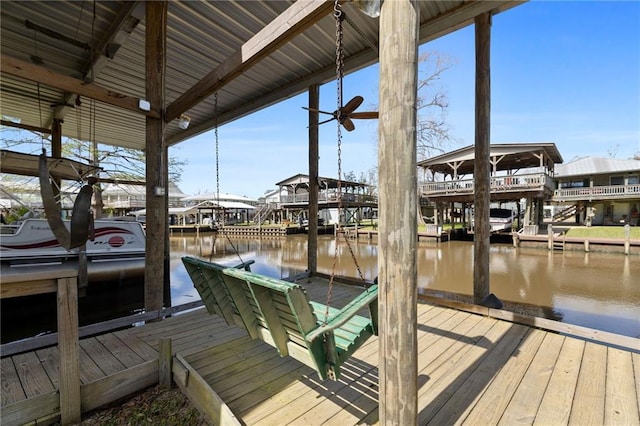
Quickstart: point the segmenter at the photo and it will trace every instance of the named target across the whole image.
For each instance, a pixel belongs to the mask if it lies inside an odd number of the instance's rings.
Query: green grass
[[[569,237],[592,238],[600,238],[621,239],[625,239],[624,227],[620,226],[595,226],[593,227],[579,227],[571,228],[565,235]],[[630,230],[631,231],[630,236],[631,239],[640,239],[640,227],[631,227]]]

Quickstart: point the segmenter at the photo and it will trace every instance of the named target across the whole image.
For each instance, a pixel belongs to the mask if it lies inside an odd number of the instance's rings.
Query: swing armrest
[[[326,333],[341,327],[354,317],[359,311],[374,302],[375,302],[378,296],[378,285],[373,285],[358,296],[338,312],[328,318],[327,323],[316,328],[307,334],[305,337],[307,341],[311,342]]]
[[[250,265],[255,263],[255,260],[251,259],[251,260],[244,261],[234,266],[230,266],[230,268],[237,269],[243,269],[247,271],[250,271],[249,265],[250,267]]]

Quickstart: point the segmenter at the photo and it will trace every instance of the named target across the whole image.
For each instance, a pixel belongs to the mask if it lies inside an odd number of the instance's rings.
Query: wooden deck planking
[[[15,368],[26,397],[27,398],[33,397],[50,392],[55,390],[54,385],[34,352],[27,352],[13,357]]]
[[[640,412],[640,353],[632,353],[633,370],[635,374],[636,396],[636,401]]]
[[[193,367],[198,369],[199,374],[204,377],[215,376],[219,379],[225,378],[223,375],[215,375],[222,370],[229,369],[234,365],[242,363],[248,359],[254,360],[258,362],[266,357],[271,357],[272,347],[265,344],[259,344],[259,341],[254,340],[236,339],[244,342],[240,345],[235,345],[231,351],[220,352],[215,350],[206,352],[211,355],[206,359],[203,359],[198,362],[199,367]],[[225,345],[221,345],[211,349],[215,349]]]
[[[450,424],[454,423],[483,424],[638,424],[640,399],[640,355],[622,350],[448,308],[426,304],[418,304],[419,424]],[[371,338],[344,364],[340,382],[320,381],[312,369],[288,357],[280,358],[275,349],[263,342],[250,340],[241,328],[227,326],[222,319],[199,309],[156,322],[81,341],[80,356],[82,383],[92,382],[109,374],[128,374],[124,368],[155,360],[159,338],[172,337],[174,352],[179,352],[198,371],[244,423],[253,425],[378,423],[378,338]],[[27,397],[15,365],[33,365],[40,372],[23,377],[30,393],[40,392],[57,387],[57,347],[36,350],[35,354],[2,358],[2,406],[23,400]],[[343,306],[362,290],[336,285],[332,299],[332,307]],[[326,304],[326,286],[316,285],[314,279],[307,292],[316,300]]]
[[[378,342],[377,338],[372,338],[357,351],[357,358],[353,358],[344,364],[340,382],[327,381],[321,382],[311,370],[298,380],[276,395],[270,396],[261,389],[253,390],[253,399],[248,403],[243,400],[230,403],[230,407],[242,415],[249,424],[282,424],[292,421],[305,423],[299,417],[305,413],[291,409],[284,412],[272,412],[268,409],[291,400],[296,400],[296,407],[301,407],[308,410],[319,406],[323,400],[318,399],[318,394],[325,395],[337,394],[350,387],[357,388],[362,381],[377,388],[377,358]],[[453,311],[439,311],[438,307],[424,305],[427,307],[419,312],[419,321],[434,317],[439,313],[453,313]],[[317,410],[324,413],[333,412],[336,410],[328,410],[325,403]],[[334,406],[343,409],[346,405],[342,403]],[[443,321],[448,316],[444,315]]]
[[[372,398],[365,393],[375,392],[375,406],[377,406],[377,357],[378,343],[377,339],[373,338],[357,351],[357,358],[353,358],[345,364],[342,378],[340,382],[321,382],[313,376],[305,378],[308,389],[291,388],[287,389],[290,396],[285,398],[293,398],[301,402],[300,406],[305,407],[312,413],[310,417],[315,419],[324,418],[331,421],[342,422],[342,420],[330,418],[340,414],[343,410],[350,411],[356,411],[360,415],[368,414],[368,409],[359,406],[359,404],[370,402]],[[294,422],[306,423],[305,413],[288,410],[286,413],[277,413],[258,424],[277,424],[285,420],[282,415]],[[454,315],[455,311],[440,310],[440,308],[432,306],[419,312],[419,321],[425,321],[437,317],[442,322]],[[363,382],[366,383],[365,392],[359,394],[351,404],[348,403],[349,399],[344,396],[361,387]],[[340,397],[330,398],[326,401],[318,399],[318,392],[329,395],[340,394]],[[307,385],[315,381],[313,388]],[[421,333],[423,337],[427,333]],[[356,408],[350,406],[355,404]],[[325,385],[327,389],[323,389]],[[300,392],[304,392],[301,396]]]
[[[318,395],[329,395],[339,393],[346,387],[357,381],[376,367],[365,362],[358,362],[354,358],[343,364],[340,381],[321,381],[316,372],[309,368],[301,372],[305,373],[278,393],[269,395],[257,405],[253,400],[251,404],[239,405],[245,401],[236,401],[231,405],[234,407],[238,406],[239,412],[246,413],[248,421],[258,424],[278,424],[278,422],[288,422],[294,420],[302,414],[301,410],[309,409],[322,402]],[[358,350],[359,357],[368,354],[373,354],[377,352],[377,339],[372,339]],[[277,409],[280,405],[292,400],[297,400],[301,403],[283,413]]]
[[[105,334],[96,337],[96,340],[102,344],[111,354],[127,368],[135,366],[144,362],[144,359],[137,354],[115,335],[111,333]]]
[[[565,338],[559,355],[534,421],[534,425],[568,424],[572,403],[576,388],[580,366],[584,349],[584,341],[571,338]]]
[[[628,426],[640,424],[640,414],[638,409],[637,396],[634,395],[636,391],[631,353],[614,348],[607,348],[607,375],[605,408],[604,425],[626,425]]]
[[[105,372],[101,369],[80,344],[79,352],[80,372],[80,379],[82,384],[90,383],[100,379],[106,377]],[[55,346],[56,354],[58,349]]]
[[[498,375],[501,369],[517,352],[523,341],[529,336],[531,329],[523,326],[513,324],[496,344],[486,352],[487,356],[481,357],[478,362],[470,365],[465,372],[470,372],[462,386],[457,387],[456,391],[431,420],[435,424],[458,424],[476,404]]]
[[[503,426],[514,425],[532,425],[535,418],[546,389],[565,338],[555,333],[546,333],[541,345],[544,350],[539,350],[533,359],[519,386],[515,391],[506,408],[498,424]]]
[[[59,358],[59,354],[57,346],[53,346],[35,351],[35,353],[39,361],[47,373],[54,387],[57,389],[59,388],[59,367],[60,363]]]
[[[419,424],[427,424],[439,413],[454,394],[472,374],[479,363],[488,356],[495,343],[499,341],[509,329],[509,324],[494,320],[490,320],[491,326],[477,343],[473,344],[466,343],[463,347],[452,346],[452,350],[443,352],[436,361],[419,372],[429,378],[427,384],[419,389],[418,395],[419,417]]]
[[[586,343],[585,347],[570,415],[569,424],[577,426],[592,424],[604,424],[604,411],[607,370],[607,347],[591,343]]]
[[[156,350],[145,342],[132,334],[130,329],[118,331],[113,333],[116,336],[133,351],[141,358],[146,361],[156,358],[158,354]]]
[[[80,340],[80,347],[85,351],[87,356],[92,360],[93,360],[100,370],[107,376],[114,374],[125,369],[125,365],[121,362],[112,354],[94,337],[87,339]]]
[[[527,370],[538,351],[544,338],[545,333],[540,330],[533,329],[528,333],[526,338],[514,353],[500,369],[499,373],[495,377],[474,406],[470,410],[468,415],[464,417],[463,423],[471,425],[483,423],[488,424],[497,424],[501,418],[510,400],[510,396],[514,394]]]
[[[1,406],[5,406],[25,399],[26,396],[19,378],[12,358],[1,358],[1,369],[0,376],[2,385],[0,386]]]

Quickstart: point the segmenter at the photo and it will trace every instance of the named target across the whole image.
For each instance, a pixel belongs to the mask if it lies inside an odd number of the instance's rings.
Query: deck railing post
[[[79,362],[79,343],[77,289],[77,276],[61,278],[57,279],[57,308],[58,330],[58,345],[60,362],[59,373],[60,411],[62,425],[79,423],[81,419],[81,408]]]
[[[158,356],[159,368],[159,383],[161,388],[166,389],[170,389],[172,381],[172,342],[171,338],[161,338],[159,344],[159,352]]]

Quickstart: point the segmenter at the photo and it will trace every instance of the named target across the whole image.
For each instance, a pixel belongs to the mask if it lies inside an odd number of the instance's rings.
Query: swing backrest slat
[[[229,291],[224,284],[221,272],[226,266],[202,260],[197,258],[187,256],[182,258],[183,263],[194,285],[201,297],[209,314],[213,314],[218,315],[223,318],[228,325],[237,325],[246,328],[241,315],[241,311],[230,296]],[[249,260],[230,267],[250,270],[250,265],[254,263],[254,260]],[[246,306],[242,312],[251,311]],[[255,326],[250,328],[255,331]]]

